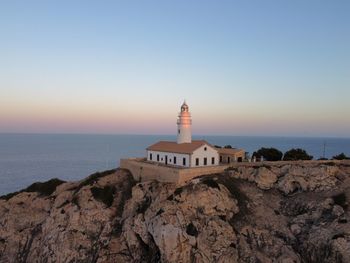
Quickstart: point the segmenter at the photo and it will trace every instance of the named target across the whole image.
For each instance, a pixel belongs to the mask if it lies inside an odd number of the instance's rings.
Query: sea
[[[159,135],[103,135],[81,134],[0,134],[0,195],[20,190],[35,182],[46,181],[52,178],[57,178],[67,181],[80,180],[93,173],[118,167],[120,158],[137,157],[144,157],[146,153],[146,147],[160,140],[176,140],[175,136]],[[350,157],[350,138],[323,138],[281,137],[270,137],[224,136],[192,136],[196,139],[203,139],[214,145],[230,146],[243,149],[251,154],[262,147],[274,147],[284,152],[292,148],[303,148],[316,159],[324,156],[328,158],[343,152]]]

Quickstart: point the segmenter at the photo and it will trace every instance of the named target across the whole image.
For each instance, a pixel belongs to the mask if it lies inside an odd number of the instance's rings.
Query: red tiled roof
[[[184,143],[178,144],[177,142],[169,141],[160,141],[148,147],[147,150],[165,152],[177,153],[192,154],[195,150],[204,145],[209,145],[207,146],[212,147],[211,145],[204,140],[195,140],[190,143]]]

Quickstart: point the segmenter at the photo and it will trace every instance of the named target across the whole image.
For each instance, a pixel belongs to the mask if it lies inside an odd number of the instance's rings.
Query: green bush
[[[65,182],[59,179],[55,178],[45,182],[40,182],[34,183],[24,190],[26,192],[38,192],[40,195],[47,196],[51,195],[56,189],[59,185]]]
[[[350,157],[347,156],[343,153],[336,155],[332,157],[332,159],[337,160],[345,160],[350,159]]]
[[[23,191],[18,191],[16,192],[8,193],[8,194],[0,196],[0,200],[6,200],[6,201],[10,199],[18,194],[22,192]]]
[[[215,188],[219,189],[220,191],[220,188],[217,182],[211,178],[206,178],[202,180],[202,183],[208,186],[208,187]]]
[[[110,169],[112,170],[108,170],[101,172],[97,172],[93,174],[92,174],[82,181],[80,183],[76,189],[75,188],[75,193],[76,193],[83,187],[88,185],[92,185],[99,179],[108,175],[115,173],[117,169]]]
[[[104,188],[94,187],[91,188],[91,192],[94,198],[99,201],[103,202],[107,207],[110,207],[112,205],[114,198],[114,196],[116,189],[114,186],[105,186]]]
[[[309,155],[305,150],[298,148],[296,149],[292,149],[288,151],[284,154],[283,160],[288,161],[305,160],[312,160],[313,158],[313,156]]]
[[[263,160],[272,161],[279,161],[282,159],[283,153],[277,149],[275,148],[266,148],[262,147],[257,151],[253,153],[253,157],[259,158],[263,157],[265,159]]]
[[[25,192],[36,192],[40,194],[42,196],[48,196],[52,194],[60,184],[64,183],[66,182],[59,179],[55,178],[45,182],[38,182],[34,183],[28,187],[24,189],[17,192],[10,193],[6,195],[2,196],[0,196],[0,199],[8,200],[12,198],[14,196],[20,193]]]

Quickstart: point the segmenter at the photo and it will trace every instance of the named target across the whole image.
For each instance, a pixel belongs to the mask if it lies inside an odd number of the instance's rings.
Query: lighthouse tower
[[[192,139],[191,138],[191,125],[192,123],[191,116],[190,114],[188,105],[184,102],[181,107],[181,111],[179,114],[177,122],[178,128],[177,138],[177,142],[178,144],[185,143],[191,143]]]

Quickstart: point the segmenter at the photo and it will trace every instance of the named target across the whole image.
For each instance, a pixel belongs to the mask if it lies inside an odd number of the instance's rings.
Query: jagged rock
[[[342,262],[350,262],[350,243],[349,236],[347,237],[342,237],[336,238],[333,242],[334,249],[339,253],[339,258],[341,257]]]
[[[63,183],[57,186],[54,192],[46,196],[36,192],[22,192],[0,200],[0,262],[184,262],[350,262],[350,235],[348,200],[350,193],[350,166],[347,162],[318,165],[298,162],[240,167],[227,173],[197,178],[180,187],[169,183],[148,182],[136,183],[129,172],[125,170],[110,171],[95,174],[82,181],[73,183]]]
[[[252,182],[256,182],[258,187],[264,190],[270,189],[275,187],[282,191],[283,193],[288,194],[294,193],[300,191],[322,191],[329,190],[336,185],[340,178],[346,174],[346,171],[340,169],[340,165],[336,165],[332,163],[329,165],[325,164],[305,163],[296,162],[292,164],[277,165],[279,164],[264,165],[266,164],[255,167],[240,167],[229,172],[232,177],[244,179]]]
[[[271,171],[271,170],[264,167],[261,167],[259,170],[258,174],[256,177],[256,182],[259,188],[263,189],[264,190],[271,189],[276,181],[278,179],[276,174]]]

